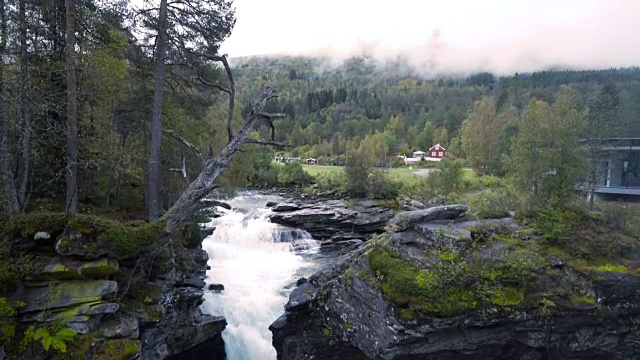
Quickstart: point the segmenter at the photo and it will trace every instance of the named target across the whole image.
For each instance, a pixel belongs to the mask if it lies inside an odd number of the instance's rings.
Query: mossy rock
[[[91,261],[82,261],[70,258],[60,257],[52,260],[41,267],[32,273],[26,276],[25,286],[41,286],[48,281],[75,280],[87,279],[88,278],[105,279],[118,272],[119,268],[118,260],[111,258],[102,258]]]
[[[158,240],[163,233],[166,223],[163,219],[136,227],[131,227],[116,221],[97,216],[80,214],[40,213],[42,214],[24,214],[16,215],[3,222],[3,235],[11,239],[29,239],[35,243],[42,242],[55,243],[57,253],[61,255],[74,255],[93,260],[105,255],[116,258],[126,258],[136,255],[140,250]],[[35,235],[47,233],[49,236]]]
[[[103,280],[78,280],[74,281],[68,281],[52,284],[49,286],[34,288],[29,288],[25,290],[24,298],[27,305],[19,311],[25,313],[50,309],[64,308],[73,305],[93,303],[101,300],[103,296],[107,296],[114,295],[117,290],[117,284],[115,281]]]
[[[81,274],[89,277],[101,279],[106,278],[118,272],[119,268],[118,261],[112,258],[104,258],[84,263],[83,264],[80,269]]]
[[[115,339],[113,340],[107,340],[97,344],[90,359],[93,360],[125,360],[134,358],[140,351],[140,340],[124,339]]]

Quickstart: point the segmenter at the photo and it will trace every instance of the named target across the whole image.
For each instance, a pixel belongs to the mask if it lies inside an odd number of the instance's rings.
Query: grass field
[[[337,173],[343,171],[343,167],[339,166],[319,165],[302,165],[305,171],[309,174],[313,176],[323,173]],[[419,176],[412,173],[416,170],[415,169],[405,168],[393,168],[388,170],[392,176],[396,176],[400,178],[408,176]]]
[[[305,171],[312,176],[316,176],[321,173],[337,173],[343,171],[343,167],[339,166],[319,165],[302,165]],[[417,177],[422,176],[413,173],[419,169],[414,168],[404,167],[394,168],[389,169],[390,174],[402,180],[411,177]],[[464,179],[472,182],[477,181],[477,176],[473,170],[465,170],[464,175]]]

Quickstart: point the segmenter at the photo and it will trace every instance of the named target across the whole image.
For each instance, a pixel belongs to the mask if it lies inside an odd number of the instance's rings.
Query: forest
[[[418,73],[403,59],[383,62],[362,55],[337,64],[326,58],[285,57],[269,58],[252,57],[234,60],[240,94],[250,94],[266,84],[271,84],[282,91],[282,96],[269,105],[271,110],[288,114],[286,118],[277,120],[277,139],[296,145],[291,154],[321,159],[320,163],[344,156],[346,148],[357,146],[367,134],[383,133],[388,154],[407,154],[416,150],[425,150],[438,142],[458,157],[465,158],[463,122],[478,108],[476,102],[490,99],[495,113],[508,112],[506,121],[510,126],[491,130],[503,138],[516,133],[519,119],[533,99],[552,103],[561,85],[569,85],[576,93],[577,106],[584,110],[593,110],[599,94],[608,84],[608,91],[616,97],[616,115],[608,122],[615,125],[615,133],[640,133],[640,121],[636,120],[640,109],[637,100],[640,96],[640,68],[571,71],[567,70],[517,74],[502,77],[487,73],[474,74],[464,77],[431,76]],[[250,96],[243,101],[249,106]]]

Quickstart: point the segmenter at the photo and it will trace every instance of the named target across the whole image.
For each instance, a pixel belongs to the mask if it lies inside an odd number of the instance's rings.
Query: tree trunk
[[[19,173],[18,200],[22,212],[26,209],[28,195],[27,190],[31,168],[31,145],[32,131],[31,116],[32,112],[30,92],[28,85],[28,62],[27,41],[26,0],[21,0],[19,6],[20,38],[20,80],[22,88],[20,107],[22,122],[20,137],[21,165]]]
[[[215,182],[220,175],[227,166],[236,152],[241,151],[242,145],[246,143],[255,143],[265,145],[274,145],[283,146],[283,144],[276,143],[272,141],[267,141],[254,139],[250,139],[249,136],[255,125],[260,119],[269,119],[269,114],[263,114],[262,111],[268,100],[274,97],[275,90],[268,87],[263,94],[259,102],[255,104],[251,113],[245,120],[241,129],[217,156],[211,158],[206,161],[201,172],[193,182],[188,186],[175,203],[167,212],[163,217],[167,222],[165,230],[168,234],[180,223],[194,214],[200,207],[199,201],[210,193],[216,186]]]
[[[2,182],[2,189],[4,212],[11,214],[19,212],[20,208],[18,200],[17,193],[12,171],[10,171],[11,163],[11,157],[9,152],[8,135],[8,126],[4,112],[4,64],[0,62],[0,175]],[[5,0],[0,0],[0,53],[4,55],[7,39],[7,20],[6,15]]]
[[[158,34],[156,40],[156,67],[154,97],[153,111],[153,115],[151,127],[151,152],[149,174],[149,188],[148,193],[149,215],[149,219],[153,220],[159,217],[161,210],[161,193],[160,193],[162,181],[161,154],[162,118],[164,91],[165,75],[165,59],[167,35],[166,31],[167,13],[167,0],[161,0],[158,24]]]
[[[75,41],[76,20],[75,7],[75,0],[66,0],[66,38],[65,45],[67,73],[66,86],[67,84],[67,160],[66,183],[66,202],[67,212],[74,213],[78,212],[77,161],[78,139],[77,81],[76,76]]]

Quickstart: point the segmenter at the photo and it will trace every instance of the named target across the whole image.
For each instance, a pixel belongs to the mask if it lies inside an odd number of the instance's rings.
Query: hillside
[[[578,94],[578,105],[587,111],[604,85],[613,84],[620,102],[615,120],[617,136],[640,135],[640,121],[636,121],[640,106],[637,100],[640,96],[640,68],[573,71],[548,71],[501,77],[488,73],[475,74],[462,78],[426,77],[416,72],[403,60],[381,64],[370,58],[353,58],[338,64],[322,58],[288,57],[254,57],[234,60],[234,64],[240,103],[247,112],[252,99],[268,84],[280,90],[280,99],[270,104],[270,111],[287,113],[288,117],[277,124],[277,139],[297,146],[295,153],[316,157],[342,155],[347,145],[356,144],[369,132],[384,132],[389,152],[403,152],[426,147],[438,142],[447,146],[459,147],[461,125],[476,101],[488,96],[495,101],[497,111],[514,105],[520,115],[533,98],[552,103],[560,86],[567,84]]]

